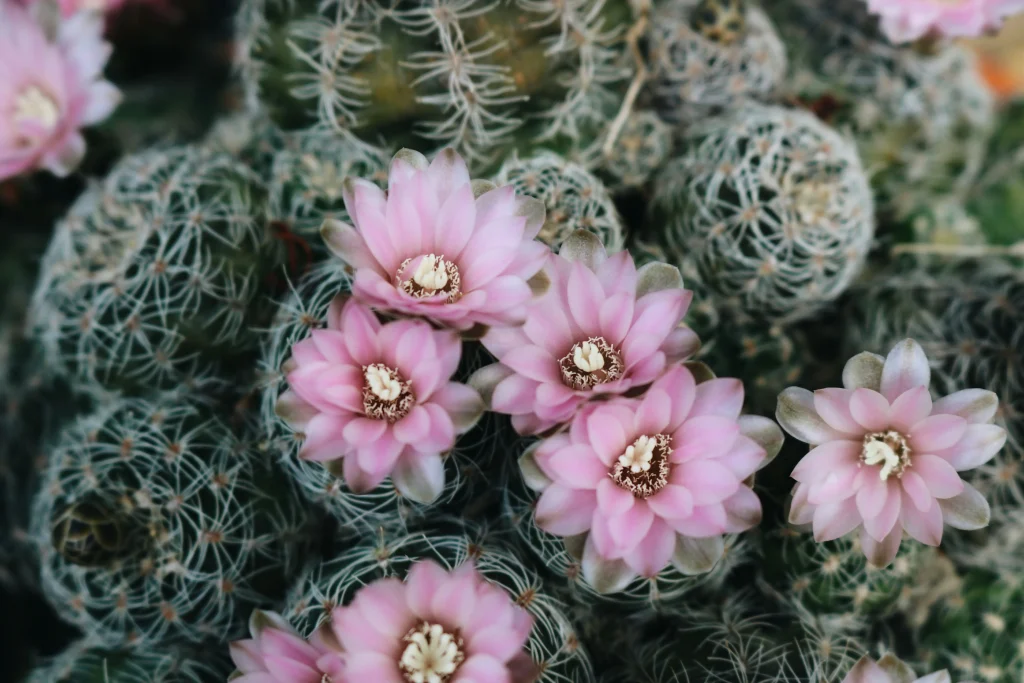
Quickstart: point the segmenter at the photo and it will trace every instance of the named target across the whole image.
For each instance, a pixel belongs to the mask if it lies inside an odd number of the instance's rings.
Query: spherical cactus
[[[199,388],[217,384],[217,368],[252,349],[258,337],[251,329],[266,306],[266,294],[259,289],[277,258],[277,248],[266,232],[263,217],[264,192],[258,178],[228,155],[189,146],[146,152],[124,159],[98,187],[84,193],[58,228],[44,258],[31,310],[33,330],[45,349],[47,366],[85,390],[135,393],[189,386]]]
[[[796,318],[808,315],[843,292],[862,267],[875,232],[871,190],[854,147],[807,112],[751,104],[693,126],[686,132],[683,152],[659,173],[654,190],[652,230],[659,230],[673,262],[692,258],[706,287],[721,297],[738,299],[744,309],[760,318]]]
[[[525,647],[533,664],[533,675],[523,679],[541,683],[588,683],[595,680],[595,674],[561,603],[547,592],[540,578],[527,568],[497,539],[487,537],[477,530],[459,530],[460,525],[443,522],[444,529],[406,534],[383,534],[375,541],[365,542],[309,569],[290,592],[284,614],[300,633],[308,637],[329,619],[331,610],[336,606],[349,604],[362,587],[378,579],[389,577],[404,579],[411,566],[419,560],[432,560],[446,569],[452,569],[472,561],[483,578],[505,590],[511,599],[533,617],[533,627]]]
[[[787,68],[786,50],[767,15],[760,9],[743,0],[671,0],[658,7],[652,18],[649,37],[655,78],[653,90],[659,112],[665,120],[677,123],[691,123],[710,113],[746,100],[768,98],[785,76]]]
[[[242,631],[251,608],[275,600],[297,563],[306,519],[291,490],[271,466],[216,419],[205,416],[209,408],[180,395],[161,405],[132,398],[112,403],[70,425],[49,453],[45,481],[33,504],[31,535],[42,563],[42,585],[45,596],[63,618],[85,630],[96,644],[114,648],[227,638]]]
[[[653,111],[640,110],[632,112],[626,120],[622,130],[611,149],[610,154],[602,159],[599,173],[606,178],[609,189],[619,191],[643,186],[668,159],[672,150],[672,129]]]
[[[433,504],[419,504],[400,494],[390,478],[371,491],[356,494],[344,482],[344,473],[338,464],[301,459],[299,454],[306,437],[305,433],[292,427],[279,413],[279,398],[288,389],[287,366],[295,344],[310,337],[312,331],[326,326],[332,305],[339,295],[350,291],[351,278],[340,263],[332,260],[316,266],[298,285],[293,294],[281,303],[263,346],[261,417],[265,448],[277,455],[281,466],[297,483],[306,496],[323,507],[350,529],[363,533],[381,526],[388,528],[400,527],[428,512],[436,512],[438,506],[464,500],[470,489],[468,478],[477,476],[479,464],[472,457],[488,451],[487,443],[497,437],[477,431],[463,437],[445,459],[444,469],[445,487]]]
[[[152,652],[130,651],[109,651],[93,647],[86,640],[74,644],[63,653],[32,671],[24,683],[221,683],[230,671],[228,659],[218,654],[180,650]]]
[[[563,241],[576,230],[584,229],[597,235],[609,252],[620,251],[624,245],[624,229],[614,203],[601,181],[586,169],[551,152],[541,152],[529,157],[508,159],[495,177],[499,185],[512,185],[517,193],[543,201],[547,210],[545,224],[537,237],[557,251]]]
[[[594,109],[614,97],[613,89],[630,77],[629,62],[624,60],[623,33],[630,20],[629,6],[620,0],[567,3],[549,1],[509,4],[478,0],[428,7],[415,3],[384,6],[376,3],[246,0],[241,11],[239,64],[252,103],[260,102],[280,125],[290,129],[314,125],[333,130],[354,130],[368,138],[386,131],[409,137],[408,146],[422,147],[425,140],[440,147],[455,146],[469,161],[483,165],[495,160],[529,119],[534,137],[579,136],[582,127],[605,114]]]

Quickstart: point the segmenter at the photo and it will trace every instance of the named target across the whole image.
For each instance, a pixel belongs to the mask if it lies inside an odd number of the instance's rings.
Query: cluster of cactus
[[[286,683],[301,649],[303,682],[377,681],[376,674],[331,674],[343,642],[343,616],[369,588],[402,584],[422,560],[453,576],[472,563],[486,591],[533,626],[500,672],[513,683],[859,683],[857,662],[895,652],[919,675],[946,668],[956,680],[1013,683],[1024,676],[1021,568],[1024,564],[1024,251],[1024,108],[997,108],[967,48],[931,39],[893,46],[858,0],[239,0],[230,41],[242,109],[209,121],[224,100],[225,56],[198,55],[174,74],[216,61],[204,78],[167,89],[141,65],[154,48],[124,40],[111,79],[125,88],[128,104],[100,128],[80,175],[53,186],[35,176],[0,185],[0,223],[11,236],[0,254],[0,601],[0,634],[24,652],[0,678],[28,683],[210,683],[234,679]],[[973,388],[994,392],[1006,447],[961,477],[988,501],[991,522],[985,530],[947,529],[935,549],[910,531],[886,567],[873,564],[863,507],[845,535],[822,533],[819,515],[793,515],[795,466],[838,447],[787,428],[780,392],[847,386],[845,360],[865,351],[883,356],[909,336],[927,355],[933,397]],[[422,385],[458,385],[441,411],[452,440],[438,437],[405,414],[372,416],[367,401],[412,395],[413,380],[352,350],[366,329],[341,329],[342,310],[352,302],[366,310],[363,320],[447,334],[461,355],[402,346],[417,362],[456,368]],[[462,649],[443,667],[402,670],[407,644],[467,643],[475,634],[427,620],[404,632],[398,663],[402,683],[461,683]],[[399,444],[396,459],[429,453],[440,465],[360,483],[353,460],[383,459],[385,436]],[[501,272],[522,234],[540,228],[519,254],[548,268],[488,290],[466,284]],[[649,379],[582,399],[565,420],[540,414],[577,399],[582,375],[608,382],[659,366]],[[418,305],[446,287],[452,304],[470,302],[488,315],[464,325]],[[526,292],[553,309],[527,322],[482,304]],[[587,332],[552,372],[535,357],[567,326]],[[628,409],[639,436],[622,450],[603,452],[621,425],[588,420]],[[425,245],[430,236],[459,232],[482,251],[462,267],[458,254]],[[646,436],[661,417],[717,455]],[[347,379],[332,385],[315,376],[345,353]],[[259,652],[261,628],[279,621],[280,650]],[[669,391],[656,384],[675,370],[686,386]],[[390,615],[361,613],[368,634]],[[565,483],[595,473],[594,493]],[[614,344],[593,331],[624,327]],[[914,678],[889,655],[885,670]],[[668,473],[703,481],[687,489]],[[572,445],[538,456],[559,438]],[[833,502],[816,490],[818,512]],[[220,27],[196,28],[206,42]]]

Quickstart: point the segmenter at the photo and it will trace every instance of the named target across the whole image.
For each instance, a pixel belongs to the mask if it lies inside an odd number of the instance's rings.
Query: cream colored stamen
[[[585,372],[594,372],[604,368],[605,363],[604,358],[596,344],[587,341],[575,347],[573,360],[576,367]]]
[[[905,469],[910,466],[910,449],[904,437],[896,431],[890,431],[869,434],[864,437],[860,458],[863,465],[879,466],[879,478],[883,481],[887,481],[890,476],[901,478]]]
[[[29,86],[20,92],[15,99],[13,119],[15,123],[36,123],[47,129],[53,129],[60,119],[60,111],[56,101],[40,88],[36,86]]]
[[[378,365],[371,365],[366,368],[364,375],[367,384],[374,395],[384,401],[391,402],[397,399],[401,392],[402,386],[396,379],[392,377],[392,373],[382,366]]]
[[[403,639],[407,644],[400,657],[399,664],[404,680],[410,683],[448,683],[465,659],[465,654],[462,649],[463,641],[458,635],[447,632],[441,625],[425,623],[411,630]]]
[[[442,258],[438,257],[433,254],[430,254],[422,258],[413,276],[413,281],[418,285],[425,290],[435,292],[444,288],[448,282],[448,278],[446,271],[448,265]]]
[[[656,440],[645,435],[638,438],[634,444],[628,446],[624,453],[619,457],[618,462],[624,467],[628,467],[631,473],[645,472],[650,470],[655,448],[657,444]]]

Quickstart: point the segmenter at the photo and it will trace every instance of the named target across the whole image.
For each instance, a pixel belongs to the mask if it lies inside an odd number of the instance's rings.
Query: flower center
[[[645,499],[667,486],[670,469],[669,456],[672,452],[670,435],[658,434],[653,436],[644,435],[635,440],[614,463],[610,475],[616,484],[634,494],[635,497]]]
[[[399,660],[399,667],[405,681],[412,683],[448,683],[464,660],[463,640],[457,633],[448,633],[441,625],[425,622],[411,629],[403,638],[402,642],[407,644]]]
[[[860,458],[863,464],[872,466],[880,465],[879,476],[882,481],[887,481],[890,476],[894,475],[900,479],[905,469],[910,466],[910,456],[911,450],[907,444],[906,439],[898,432],[891,430],[869,434],[864,437],[862,450]]]
[[[443,255],[426,254],[419,257],[406,259],[401,265],[396,275],[397,286],[403,291],[416,298],[426,298],[444,294],[446,303],[453,303],[461,297],[461,280],[459,271],[455,263],[444,259]]]
[[[380,363],[364,366],[363,405],[366,416],[372,419],[385,420],[392,423],[406,416],[411,409],[415,400],[411,390],[411,382],[405,381],[397,371]]]
[[[623,373],[623,364],[619,352],[602,337],[593,337],[574,345],[566,355],[560,359],[559,364],[564,384],[573,389],[580,390],[590,389],[598,385],[619,379]]]
[[[34,85],[30,85],[21,91],[15,98],[13,118],[14,123],[34,123],[47,130],[52,130],[57,124],[60,118],[60,110],[56,101],[42,89]]]

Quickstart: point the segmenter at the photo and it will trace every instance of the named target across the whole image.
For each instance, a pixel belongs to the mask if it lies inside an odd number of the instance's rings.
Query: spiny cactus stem
[[[611,158],[614,150],[614,146],[625,125],[640,92],[649,75],[645,60],[639,48],[639,40],[647,31],[652,0],[635,0],[631,5],[638,18],[626,33],[626,41],[636,64],[637,71],[626,93],[620,109],[612,123],[602,151],[605,158]]]
[[[890,252],[894,256],[905,254],[946,256],[958,258],[980,258],[988,256],[999,256],[1024,257],[1024,240],[1008,246],[912,243],[905,243],[894,245]]]

